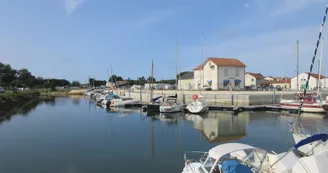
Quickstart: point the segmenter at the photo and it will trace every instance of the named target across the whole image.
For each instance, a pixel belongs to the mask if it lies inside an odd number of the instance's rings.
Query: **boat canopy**
[[[309,172],[316,173],[326,173],[328,169],[328,164],[327,166],[328,158],[328,151],[326,151],[319,154],[314,155],[300,158],[298,162],[294,165],[292,172],[293,173],[305,173]]]
[[[304,145],[311,143],[315,141],[319,141],[320,140],[324,142],[328,140],[328,134],[322,133],[320,134],[316,134],[302,140],[295,144],[294,143],[294,148],[296,149]]]
[[[240,163],[239,161],[235,160],[225,160],[227,161],[223,161],[221,165],[221,170],[225,173],[252,173],[251,169],[248,167]]]
[[[157,96],[159,97],[152,98],[152,102],[154,103],[155,102],[163,96]]]
[[[236,143],[228,143],[226,144],[222,144],[215,147],[209,150],[209,156],[213,158],[218,160],[219,159],[223,156],[236,151],[242,150],[255,149],[260,149],[246,144]]]

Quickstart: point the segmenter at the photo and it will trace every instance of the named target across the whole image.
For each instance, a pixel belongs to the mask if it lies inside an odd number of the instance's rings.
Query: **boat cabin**
[[[190,164],[188,160],[186,161],[186,165],[190,165],[185,167],[183,173],[189,173],[193,172],[198,173],[222,173],[220,172],[229,173],[232,169],[239,170],[235,173],[250,173],[259,171],[266,157],[267,153],[265,150],[248,145],[244,144],[236,143],[230,143],[228,144],[223,144],[213,148],[207,153],[207,157],[204,162],[204,160],[196,164],[194,163]],[[186,154],[185,157],[186,159]]]

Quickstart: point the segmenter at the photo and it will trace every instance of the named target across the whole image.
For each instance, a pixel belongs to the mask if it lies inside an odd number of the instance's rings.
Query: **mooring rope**
[[[326,8],[322,22],[320,29],[320,30],[318,38],[314,52],[310,68],[306,82],[306,83],[303,93],[303,99],[302,97],[301,102],[299,106],[297,120],[296,118],[296,123],[298,123],[298,118],[299,118],[301,114],[301,110],[303,106],[304,102],[304,100],[309,83],[310,77],[312,72],[313,66],[314,65],[317,52],[320,42],[322,34],[323,29],[324,27],[327,14],[328,10],[328,6],[327,4]]]

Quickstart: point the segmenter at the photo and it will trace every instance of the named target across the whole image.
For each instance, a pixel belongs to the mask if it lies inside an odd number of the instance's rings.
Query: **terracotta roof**
[[[262,74],[258,73],[245,72],[247,73],[245,74],[248,74],[256,78],[257,79],[263,79],[264,78]]]
[[[311,73],[311,77],[313,77],[317,79],[319,78],[319,74],[313,73]],[[325,76],[321,75],[320,74],[320,79],[327,78]],[[306,74],[308,74],[307,72]]]
[[[271,81],[272,80],[263,80],[265,81],[261,82],[261,85],[274,84],[279,84],[277,83],[284,84],[285,83],[290,84],[291,83],[291,79],[289,78],[283,78],[279,79],[275,78]]]
[[[217,58],[209,57],[205,62],[193,69],[194,70],[201,70],[201,69],[206,63],[207,62],[210,60],[211,61],[218,66],[230,66],[245,67],[246,65],[237,59],[235,58]]]

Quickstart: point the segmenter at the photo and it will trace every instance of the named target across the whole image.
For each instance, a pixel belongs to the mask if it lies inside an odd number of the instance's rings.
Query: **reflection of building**
[[[188,117],[188,120],[190,120],[194,122],[194,128],[199,131],[205,136],[209,143],[210,142],[221,142],[226,141],[237,140],[241,138],[246,135],[246,123],[247,125],[249,119],[249,115],[246,113],[242,113],[237,116],[232,115],[231,113],[225,112],[210,112],[207,117],[203,118],[197,115],[192,115]]]

